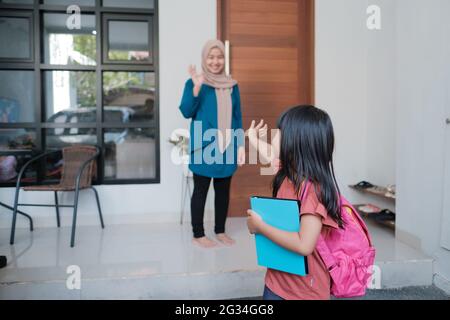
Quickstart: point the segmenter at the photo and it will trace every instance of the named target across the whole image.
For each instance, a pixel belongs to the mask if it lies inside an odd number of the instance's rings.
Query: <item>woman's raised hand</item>
[[[195,87],[201,87],[204,81],[204,77],[203,74],[199,73],[199,75],[196,70],[196,66],[194,65],[190,65],[188,69],[188,71],[190,75]]]

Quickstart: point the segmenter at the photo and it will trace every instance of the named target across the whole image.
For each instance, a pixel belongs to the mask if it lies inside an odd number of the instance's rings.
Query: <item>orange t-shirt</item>
[[[273,292],[282,298],[288,300],[326,300],[330,299],[330,276],[327,268],[318,253],[316,248],[311,255],[307,257],[308,268],[309,274],[304,277],[271,269],[267,269],[265,280],[266,286]],[[300,215],[311,214],[321,216],[323,225],[322,234],[328,227],[338,228],[337,224],[332,218],[328,216],[326,208],[320,203],[314,189],[311,184],[301,204]],[[286,178],[277,193],[277,198],[292,199],[299,199],[295,192],[294,185]]]

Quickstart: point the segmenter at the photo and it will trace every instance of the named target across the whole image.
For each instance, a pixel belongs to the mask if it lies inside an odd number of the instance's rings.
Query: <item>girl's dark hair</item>
[[[292,108],[283,113],[278,120],[278,128],[281,132],[280,149],[280,155],[281,167],[274,179],[272,184],[273,192],[273,197],[276,197],[278,191],[286,177],[294,184],[297,195],[299,195],[302,181],[310,181],[314,185],[314,189],[320,202],[326,207],[328,213],[335,222],[343,229],[344,223],[341,216],[340,209],[339,188],[335,177],[333,163],[334,135],[332,123],[328,114],[322,110],[310,105],[300,105]]]

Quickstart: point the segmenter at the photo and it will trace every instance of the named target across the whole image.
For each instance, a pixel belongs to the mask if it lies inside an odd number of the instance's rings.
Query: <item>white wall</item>
[[[176,166],[171,162],[170,155],[172,145],[167,141],[172,131],[177,128],[188,128],[189,122],[182,117],[178,109],[184,84],[188,77],[187,70],[188,65],[194,63],[200,66],[200,57],[203,44],[208,40],[216,36],[216,1],[206,0],[187,1],[183,0],[164,0],[159,2],[160,90],[161,183],[144,185],[104,185],[98,187],[106,224],[121,223],[133,223],[149,221],[178,221],[180,208],[181,180],[181,168]],[[81,193],[79,216],[79,224],[99,224],[93,195],[88,191]],[[30,213],[35,219],[36,226],[56,226],[54,209],[36,208],[27,208],[23,210]],[[23,193],[22,202],[47,203],[53,203],[53,197],[51,193]],[[2,188],[0,192],[0,200],[11,204],[13,197],[13,190]],[[0,227],[9,227],[11,222],[10,214],[4,214],[1,208]],[[66,225],[70,224],[71,210],[64,210],[62,216],[62,223]],[[207,217],[211,216],[211,194],[207,204]],[[62,202],[69,202],[72,198],[69,194],[63,197]],[[24,218],[18,218],[18,226],[24,226]],[[189,209],[185,217],[189,220]]]
[[[369,0],[368,5],[378,5],[381,10],[381,30],[373,31],[366,29],[367,47],[367,84],[367,95],[366,100],[367,106],[366,125],[367,139],[366,158],[367,176],[369,181],[375,184],[385,186],[389,184],[395,184],[396,155],[395,148],[395,122],[396,118],[395,99],[396,84],[395,80],[396,68],[396,56],[395,52],[396,36],[396,1],[388,0]]]
[[[442,221],[445,149],[445,119],[449,110],[450,70],[450,24],[448,15],[450,11],[450,2],[446,0],[397,0],[397,103],[397,176],[398,196],[397,211],[398,215],[397,226],[397,237],[423,250],[435,259],[436,283],[450,292],[450,251],[443,249],[440,244],[441,225]]]
[[[316,105],[326,110],[332,118],[336,137],[335,168],[341,191],[354,203],[363,203],[370,202],[384,208],[394,209],[394,204],[377,197],[359,193],[349,189],[348,185],[364,180],[381,185],[395,184],[395,111],[395,16],[395,5],[393,1],[385,0],[364,1],[360,0],[316,0]],[[366,25],[367,16],[366,11],[369,4],[379,5],[382,10],[382,30],[369,31]]]
[[[450,116],[450,24],[448,18],[450,4],[449,0],[366,0],[316,0],[316,100],[318,105],[329,112],[334,123],[336,136],[336,170],[341,187],[365,179],[380,185],[397,184],[397,203],[395,209],[397,214],[396,237],[401,240],[424,251],[435,259],[435,284],[450,292],[450,252],[440,245],[444,193],[443,186],[445,150],[445,119]],[[382,30],[369,32],[366,27],[366,8],[372,4],[380,5],[382,12]],[[367,201],[366,197],[343,187],[343,192],[352,202]],[[390,208],[390,203],[372,197],[371,202]]]

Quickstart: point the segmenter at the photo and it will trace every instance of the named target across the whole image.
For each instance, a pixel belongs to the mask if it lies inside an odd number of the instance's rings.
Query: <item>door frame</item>
[[[306,39],[307,43],[307,47],[300,47],[298,52],[299,58],[298,72],[306,73],[305,77],[299,77],[298,83],[301,88],[305,88],[305,90],[299,90],[299,101],[303,104],[310,104],[314,105],[315,101],[315,0],[298,0],[299,9],[299,35],[298,39]],[[230,38],[225,25],[225,18],[229,12],[230,8],[229,0],[217,0],[217,38],[224,41]]]

